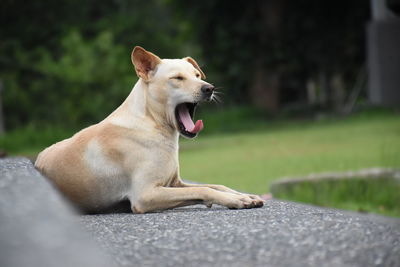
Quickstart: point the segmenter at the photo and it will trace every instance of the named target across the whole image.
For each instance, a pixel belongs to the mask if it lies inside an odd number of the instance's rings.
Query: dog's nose
[[[201,91],[205,94],[207,95],[211,95],[213,92],[215,88],[215,87],[209,84],[208,85],[204,85],[201,87]]]

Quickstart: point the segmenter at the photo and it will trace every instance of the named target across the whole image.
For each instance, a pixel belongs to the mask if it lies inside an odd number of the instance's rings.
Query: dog
[[[71,137],[46,148],[39,154],[35,164],[36,168],[52,181],[56,187],[84,213],[96,213],[124,200],[128,200],[132,213],[145,213],[202,203],[208,207],[217,204],[233,209],[253,208],[263,206],[264,202],[259,196],[237,192],[223,185],[191,184],[185,182],[180,178],[178,157],[179,137],[194,138],[204,127],[202,120],[192,121],[198,103],[212,100],[215,94],[213,85],[204,81],[206,77],[195,60],[190,57],[179,59],[163,59],[137,45],[130,54],[132,62],[139,78],[128,97],[118,108],[102,121],[82,130]]]

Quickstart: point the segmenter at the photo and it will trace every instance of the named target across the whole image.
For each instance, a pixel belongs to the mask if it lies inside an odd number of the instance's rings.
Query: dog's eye
[[[200,74],[198,73],[196,73],[196,77],[199,78],[200,76]]]
[[[184,77],[182,76],[177,76],[173,77],[173,79],[180,80],[180,81],[184,80]]]

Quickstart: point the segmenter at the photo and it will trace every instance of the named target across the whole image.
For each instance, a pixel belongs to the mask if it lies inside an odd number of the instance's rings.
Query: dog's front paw
[[[264,203],[262,199],[257,196],[253,195],[241,194],[234,194],[236,195],[232,195],[232,201],[227,205],[226,206],[231,209],[244,209],[262,207]]]
[[[266,200],[264,200],[259,196],[258,195],[246,194],[248,196],[254,201],[252,202],[255,202],[256,207],[262,207],[264,205],[265,201]]]

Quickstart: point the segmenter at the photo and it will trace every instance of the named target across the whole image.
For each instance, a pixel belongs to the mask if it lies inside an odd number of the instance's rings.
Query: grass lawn
[[[276,184],[271,189],[275,197],[295,201],[308,203],[321,206],[352,210],[364,212],[371,212],[400,217],[400,180],[393,177],[365,178],[367,177],[355,177],[350,179],[325,179],[309,181],[301,181],[293,183]]]
[[[320,121],[288,122],[276,125],[265,125],[263,129],[256,125],[257,130],[253,132],[245,132],[234,134],[215,134],[207,136],[200,135],[196,140],[189,140],[182,143],[180,156],[181,170],[182,177],[194,181],[212,183],[220,183],[241,190],[260,194],[267,192],[272,181],[285,176],[297,176],[320,172],[354,170],[363,168],[379,166],[386,167],[400,167],[400,116],[392,113],[364,113],[341,119],[329,119]],[[207,128],[207,118],[203,119]]]

